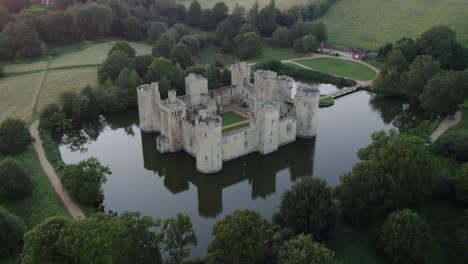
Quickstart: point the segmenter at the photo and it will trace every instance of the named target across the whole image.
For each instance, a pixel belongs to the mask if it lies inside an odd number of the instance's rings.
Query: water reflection
[[[202,174],[195,170],[195,159],[183,152],[168,154],[160,154],[155,147],[156,135],[142,133],[141,138],[144,164],[145,168],[164,178],[164,186],[174,194],[187,191],[191,183],[197,187],[198,207],[200,215],[207,217],[215,217],[223,211],[223,200],[222,193],[223,189],[247,180],[251,188],[251,199],[264,198],[276,192],[276,178],[278,171],[287,170],[291,181],[296,181],[300,176],[313,175],[313,165],[315,145],[315,140],[300,140],[295,144],[289,144],[280,148],[280,150],[267,156],[256,153],[225,163],[223,171],[215,174]]]

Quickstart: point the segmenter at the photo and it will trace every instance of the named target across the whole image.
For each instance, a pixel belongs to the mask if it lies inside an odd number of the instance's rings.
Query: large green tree
[[[125,29],[124,34],[126,39],[135,41],[142,40],[144,36],[142,26],[139,20],[134,16],[130,16],[126,19],[125,24]]]
[[[32,192],[33,187],[32,186],[30,173],[24,168],[22,164],[10,158],[5,158],[0,164],[0,196],[4,196],[9,198],[16,199],[21,198],[28,195]]]
[[[200,5],[197,0],[194,0],[190,5],[190,6],[187,13],[187,24],[191,26],[199,26],[200,22],[200,18],[202,13],[202,10]]]
[[[185,44],[181,43],[179,43],[172,49],[171,54],[171,58],[174,63],[178,63],[183,67],[181,68],[186,68],[192,65],[193,65],[192,55],[190,50]]]
[[[117,41],[108,52],[107,56],[111,55],[113,52],[118,51],[124,52],[130,58],[135,58],[136,54],[136,50],[130,45],[127,42],[123,41]]]
[[[333,200],[332,190],[323,179],[311,177],[306,177],[294,185],[291,189],[282,195],[280,207],[280,211],[286,225],[292,228],[297,233],[311,234],[320,241],[326,241],[334,230],[338,222],[338,209]]]
[[[262,44],[260,36],[258,34],[251,32],[236,36],[235,41],[235,51],[238,57],[243,60],[251,58],[261,53],[262,49]]]
[[[214,16],[217,22],[218,23],[228,17],[229,9],[227,5],[223,2],[218,2],[213,6],[212,11],[213,9]]]
[[[140,55],[135,57],[135,69],[139,76],[143,78],[147,72],[148,71],[148,67],[150,66],[154,59],[155,58],[151,55],[147,54],[148,55]]]
[[[161,22],[155,22],[151,24],[151,25],[148,29],[147,33],[148,37],[151,42],[151,43],[155,43],[158,39],[163,33],[167,32],[168,29],[166,24]]]
[[[199,24],[201,29],[208,31],[210,31],[216,28],[216,26],[218,23],[214,12],[210,9],[203,9],[201,15]]]
[[[271,0],[269,5],[266,6],[259,12],[257,22],[256,20],[256,25],[259,30],[261,35],[264,36],[271,36],[274,31],[277,27],[276,16],[276,9],[275,0]]]
[[[237,210],[232,214],[227,216],[222,220],[216,223],[213,228],[213,234],[214,238],[208,249],[210,263],[230,263],[234,264],[249,263],[265,263],[265,259],[267,252],[267,242],[272,238],[272,225],[257,212],[250,210]]]
[[[109,7],[92,3],[82,6],[78,5],[73,7],[70,12],[73,14],[76,23],[81,34],[84,38],[88,40],[95,39],[103,37],[110,35],[113,21],[113,15],[112,11]]]
[[[78,28],[74,20],[73,16],[69,13],[59,11],[57,12],[53,12],[47,13],[40,17],[39,22],[39,32],[43,40],[48,43],[57,45],[62,44],[70,44],[75,42],[80,39],[78,32]]]
[[[33,140],[27,127],[25,122],[21,120],[17,119],[8,118],[1,123],[0,128],[0,154],[7,155],[18,154],[25,151],[29,146]]]
[[[108,80],[115,81],[118,77],[121,71],[126,68],[131,69],[135,69],[135,59],[129,58],[127,54],[119,50],[111,53],[106,59],[100,67],[98,71],[98,77],[101,82],[104,82]]]
[[[162,229],[163,237],[162,241],[164,245],[164,250],[169,256],[167,262],[169,264],[177,264],[181,263],[185,258],[189,256],[191,246],[196,246],[198,242],[189,216],[179,213],[176,217],[167,219],[162,222]]]
[[[303,263],[312,264],[334,264],[334,253],[322,244],[314,241],[312,236],[300,234],[296,237],[284,243],[279,250],[278,255],[278,264],[305,264]]]
[[[102,201],[103,197],[101,185],[106,182],[107,176],[111,174],[110,170],[107,166],[103,166],[96,158],[92,157],[75,164],[66,165],[62,178],[62,182],[65,189],[67,189],[73,197],[83,204],[93,205]]]
[[[440,136],[431,146],[432,151],[440,154],[448,158],[461,162],[468,162],[468,131],[464,130],[450,130]]]
[[[23,235],[26,230],[26,228],[22,220],[7,210],[0,206],[0,259],[9,258],[17,255],[21,250],[23,242]]]
[[[7,49],[6,52],[9,51],[13,53],[6,57],[22,59],[25,58],[33,58],[41,55],[42,53],[41,41],[39,37],[39,33],[37,32],[36,27],[29,22],[24,20],[22,20],[14,23],[10,23],[6,25],[2,33],[2,38],[5,43]]]
[[[455,196],[459,202],[464,204],[468,204],[468,162],[461,167],[457,173],[454,190]],[[465,253],[468,253],[468,249],[467,247],[467,252]]]
[[[223,40],[227,39],[232,42],[234,41],[234,38],[237,33],[237,30],[233,23],[229,19],[225,19],[219,23],[215,32],[213,38],[215,44],[220,45]]]
[[[155,44],[153,51],[153,55],[155,56],[159,56],[167,58],[170,58],[172,49],[173,49],[176,44],[176,40],[172,37],[172,35],[168,33],[163,33],[158,39]]]
[[[283,47],[283,48],[291,46],[290,45],[289,36],[290,34],[289,29],[285,27],[278,27],[274,32],[271,40],[273,45],[277,46],[278,47]]]
[[[408,209],[400,211],[390,214],[390,215],[384,224],[377,240],[377,246],[388,259],[393,263],[397,263],[401,264],[408,263],[425,263],[430,246],[430,233],[429,228],[423,219],[419,215]]]
[[[24,264],[49,263],[51,264],[56,263],[67,263],[72,260],[60,253],[57,243],[60,235],[65,227],[73,221],[69,218],[56,216],[47,219],[33,228],[25,234],[24,239],[23,256],[22,254],[21,263]]]
[[[435,75],[441,72],[440,64],[431,57],[427,55],[421,55],[423,56],[418,56],[410,66],[408,71],[401,75],[402,80],[402,84],[404,88],[404,92],[407,98],[411,100],[414,104],[418,102],[419,98],[423,91],[425,86],[430,79]]]

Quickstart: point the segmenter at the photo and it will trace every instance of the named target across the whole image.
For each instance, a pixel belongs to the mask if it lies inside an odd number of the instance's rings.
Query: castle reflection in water
[[[278,171],[288,169],[292,181],[296,181],[300,176],[313,175],[313,165],[315,140],[298,140],[294,143],[283,146],[278,151],[266,156],[257,153],[253,153],[244,157],[227,162],[221,172],[209,175],[200,173],[195,170],[194,158],[183,152],[168,154],[160,154],[154,146],[156,135],[141,133],[144,165],[145,169],[153,171],[158,175],[164,178],[164,184],[166,188],[175,194],[189,190],[189,182],[197,187],[198,199],[198,209],[201,216],[208,217],[215,217],[223,211],[223,189],[243,181],[248,180],[252,187],[251,198],[265,197],[276,192],[276,176]]]

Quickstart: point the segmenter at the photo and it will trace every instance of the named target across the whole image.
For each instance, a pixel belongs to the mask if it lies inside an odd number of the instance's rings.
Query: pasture
[[[108,52],[116,41],[112,40],[101,41],[92,42],[84,42],[77,45],[67,46],[55,49],[49,51],[50,56],[47,56],[29,61],[22,61],[5,64],[5,70],[7,77],[0,79],[0,122],[9,117],[13,117],[22,119],[28,122],[32,122],[39,110],[47,104],[55,102],[59,99],[61,94],[66,91],[79,91],[87,85],[93,86],[97,86],[97,68],[105,59]],[[132,47],[136,50],[138,55],[151,54],[152,46],[143,43],[129,42]]]
[[[468,1],[464,0],[413,0],[409,1],[389,0],[343,0],[335,2],[330,9],[321,20],[325,23],[329,34],[329,42],[336,45],[357,47],[372,50],[376,50],[382,45],[389,42],[393,42],[398,39],[404,37],[416,38],[422,33],[435,25],[443,24],[451,26],[457,33],[459,41],[468,47]]]
[[[276,7],[282,10],[289,9],[290,7],[309,4],[310,3],[318,2],[321,0],[276,0]],[[252,7],[256,0],[245,0],[233,1],[227,0],[229,1],[224,1],[231,11],[237,3],[238,4],[248,10]],[[198,1],[202,8],[212,8],[220,0],[198,0]],[[260,8],[261,8],[269,4],[271,0],[257,0],[259,4]],[[176,0],[187,7],[189,7],[193,0]]]
[[[366,81],[371,80],[376,77],[376,72],[372,69],[368,67],[361,63],[353,61],[334,58],[316,58],[312,59],[296,60],[295,62],[310,68],[314,70],[326,73],[337,76],[351,79],[361,81]]]

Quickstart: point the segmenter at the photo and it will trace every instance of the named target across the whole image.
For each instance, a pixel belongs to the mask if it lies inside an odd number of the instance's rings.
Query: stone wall
[[[222,138],[223,150],[223,162],[228,161],[248,154],[256,151],[258,143],[257,137],[257,131],[251,123],[251,126],[225,134],[224,133]]]

